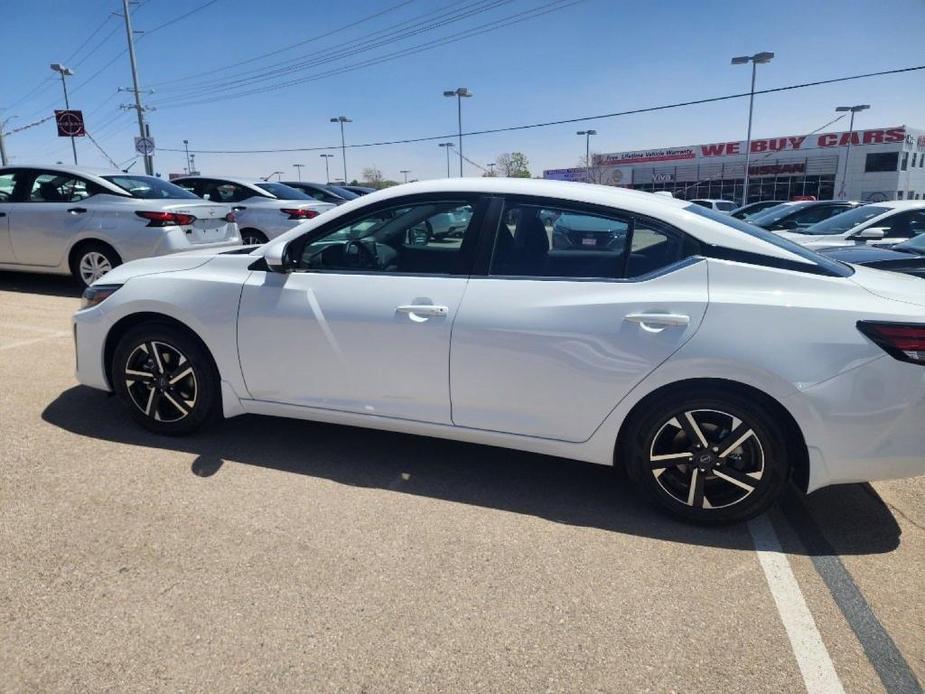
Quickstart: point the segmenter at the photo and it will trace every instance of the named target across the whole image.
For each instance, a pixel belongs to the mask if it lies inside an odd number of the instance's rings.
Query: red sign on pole
[[[83,118],[82,111],[78,110],[55,110],[55,117],[57,125],[58,137],[80,137],[86,134]]]

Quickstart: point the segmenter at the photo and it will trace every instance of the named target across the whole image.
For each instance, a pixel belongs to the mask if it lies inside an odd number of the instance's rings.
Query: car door
[[[450,424],[449,375],[450,332],[468,280],[481,214],[475,214],[461,239],[437,240],[426,233],[428,219],[448,211],[481,209],[478,198],[456,195],[446,197],[414,196],[365,208],[307,233],[288,247],[294,265],[291,273],[254,271],[243,287],[238,318],[238,345],[241,367],[249,394],[253,399],[372,415]]]
[[[15,215],[11,216],[9,230],[12,249],[18,263],[26,265],[47,266],[56,266],[61,263],[74,237],[86,228],[93,216],[92,206],[87,200],[99,190],[96,185],[72,174],[54,171],[36,170],[26,182],[26,191],[21,202],[16,203]]]
[[[453,423],[459,426],[575,442],[587,440],[627,393],[693,336],[700,325],[708,302],[706,262],[694,256],[696,249],[686,235],[658,221],[603,209],[563,205],[561,201],[509,198],[504,203],[493,244],[480,259],[481,276],[472,275],[453,329],[450,375]],[[589,244],[553,245],[551,220],[568,216],[574,226],[598,230],[610,227],[611,241],[596,233]]]
[[[17,179],[22,177],[22,173],[14,170],[0,173],[0,263],[15,263],[10,236],[10,221],[16,205],[14,201]]]

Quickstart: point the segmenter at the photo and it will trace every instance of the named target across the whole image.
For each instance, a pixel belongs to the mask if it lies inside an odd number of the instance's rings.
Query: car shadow
[[[74,279],[68,276],[52,275],[43,274],[0,271],[0,291],[5,291],[43,295],[78,298],[82,295],[82,290]]]
[[[64,392],[44,409],[44,421],[76,434],[102,440],[194,454],[190,472],[204,479],[220,473],[225,465],[243,464],[331,480],[342,484],[383,489],[539,517],[553,522],[697,545],[750,550],[754,548],[746,526],[704,527],[677,522],[661,515],[639,498],[623,475],[608,467],[523,452],[419,436],[280,418],[246,415],[219,423],[187,437],[163,437],[139,428],[118,399],[80,385]],[[793,489],[786,500],[808,510],[800,524],[822,524],[812,532],[822,531],[843,554],[873,554],[887,552],[899,546],[900,529],[886,505],[866,485],[849,485],[823,490],[806,498]],[[846,504],[855,518],[849,534],[842,533]],[[787,552],[806,553],[802,543],[788,543]]]

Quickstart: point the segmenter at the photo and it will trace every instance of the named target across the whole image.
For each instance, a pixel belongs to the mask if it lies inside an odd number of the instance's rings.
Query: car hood
[[[891,260],[911,260],[917,258],[914,254],[895,251],[883,246],[874,246],[863,244],[846,246],[836,246],[820,250],[822,254],[843,262],[865,264],[873,262]]]
[[[239,242],[225,246],[213,246],[207,249],[193,250],[167,255],[146,258],[128,262],[116,267],[94,283],[99,285],[114,284],[122,284],[135,277],[162,273],[186,271],[194,269],[203,265],[210,260],[230,250],[238,250],[243,249]]]
[[[925,307],[925,279],[903,274],[859,266],[854,266],[855,271],[850,280],[871,293],[880,297],[915,305]]]

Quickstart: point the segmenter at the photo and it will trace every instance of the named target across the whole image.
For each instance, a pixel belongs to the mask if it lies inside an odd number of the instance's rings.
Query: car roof
[[[612,208],[639,215],[650,216],[676,226],[703,242],[745,252],[751,252],[804,264],[813,264],[797,246],[793,251],[784,244],[748,234],[733,227],[731,222],[742,223],[730,216],[730,223],[718,221],[689,210],[695,203],[647,192],[586,183],[531,179],[492,177],[471,177],[426,180],[393,186],[347,202],[327,212],[323,216],[305,223],[275,239],[271,244],[288,242],[316,224],[325,224],[369,205],[411,195],[438,194],[450,196],[457,194],[530,196],[557,200],[563,203],[582,203]]]
[[[115,175],[131,175],[117,169],[71,166],[55,164],[56,165],[25,163],[18,163],[0,168],[0,172],[20,169],[39,170],[78,176],[89,180],[115,194],[122,196],[131,195],[126,191],[107,180],[102,176]]]

